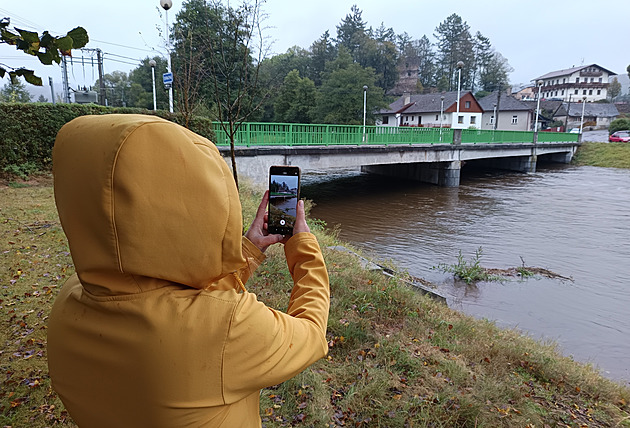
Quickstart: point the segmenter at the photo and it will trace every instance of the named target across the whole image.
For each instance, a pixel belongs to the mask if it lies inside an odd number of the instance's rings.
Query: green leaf
[[[63,52],[71,51],[73,47],[73,40],[72,38],[68,36],[64,36],[55,40],[54,46],[56,47]]]
[[[73,41],[73,48],[75,49],[83,47],[89,42],[89,37],[87,31],[82,27],[77,27],[69,32],[68,32],[67,36],[71,37]]]
[[[39,36],[37,32],[33,32],[16,28],[16,30],[21,36],[23,40],[30,44],[37,43],[39,44]]]
[[[53,61],[53,55],[51,51],[47,50],[45,53],[39,52],[38,51],[37,55],[41,63],[47,65],[51,65]]]
[[[40,42],[40,46],[46,48],[50,46],[51,46],[55,39],[54,37],[50,35],[48,31],[45,31],[42,35],[41,41]]]
[[[43,86],[42,79],[34,74],[32,71],[30,74],[26,74],[23,76],[27,82],[33,84],[31,85],[39,86]]]

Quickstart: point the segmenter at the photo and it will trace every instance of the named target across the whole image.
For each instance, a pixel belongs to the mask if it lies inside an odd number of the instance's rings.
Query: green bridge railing
[[[235,144],[239,146],[303,146],[370,145],[432,144],[452,144],[455,136],[452,128],[436,128],[369,126],[365,126],[365,135],[363,126],[359,125],[294,124],[286,123],[267,123],[250,122],[241,124],[235,136]],[[534,132],[513,131],[472,130],[466,129],[462,131],[461,140],[462,144],[532,143],[534,139]],[[538,132],[538,142],[578,142],[578,134]],[[230,145],[228,136],[218,122],[214,122],[214,129],[216,136],[215,144],[219,146]]]

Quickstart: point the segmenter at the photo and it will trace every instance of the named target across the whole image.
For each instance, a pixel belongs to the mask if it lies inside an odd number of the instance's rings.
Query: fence
[[[454,131],[450,128],[395,127],[377,126],[345,125],[271,123],[248,122],[241,125],[235,135],[235,146],[301,146],[368,145],[433,144],[454,144]],[[514,131],[471,130],[466,128],[461,135],[462,144],[470,143],[475,144],[530,143],[534,142],[534,132]],[[538,142],[569,142],[578,141],[578,134],[556,133],[538,133]],[[229,138],[218,122],[213,122],[216,138],[215,143],[219,146],[229,145]]]

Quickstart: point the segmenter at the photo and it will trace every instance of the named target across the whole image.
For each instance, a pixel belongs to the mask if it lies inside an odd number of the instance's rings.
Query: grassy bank
[[[596,427],[613,426],[630,427],[629,390],[600,376],[591,368],[561,356],[552,344],[538,343],[513,331],[500,329],[491,323],[466,316],[419,294],[402,283],[377,273],[363,270],[353,256],[326,248],[338,243],[333,234],[324,231],[319,222],[311,224],[323,248],[331,278],[332,304],[328,334],[330,351],[328,356],[292,380],[264,391],[261,398],[261,414],[266,427],[296,426],[473,427]],[[0,268],[0,425],[17,427],[74,426],[50,386],[46,363],[46,320],[56,294],[73,269],[66,242],[55,211],[51,186],[21,188],[0,187]],[[281,248],[270,248],[267,259],[246,286],[270,306],[286,308],[291,285]],[[250,223],[260,195],[251,190],[243,190],[242,197],[246,224]]]
[[[594,166],[620,168],[630,168],[630,143],[606,143],[586,142],[580,146],[575,155],[572,163],[581,166]]]

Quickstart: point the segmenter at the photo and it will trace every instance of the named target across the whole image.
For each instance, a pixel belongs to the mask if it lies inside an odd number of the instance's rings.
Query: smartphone
[[[292,235],[296,217],[296,209],[300,193],[300,171],[299,167],[293,166],[271,166],[269,174],[269,196],[268,219],[268,232],[272,234]]]

